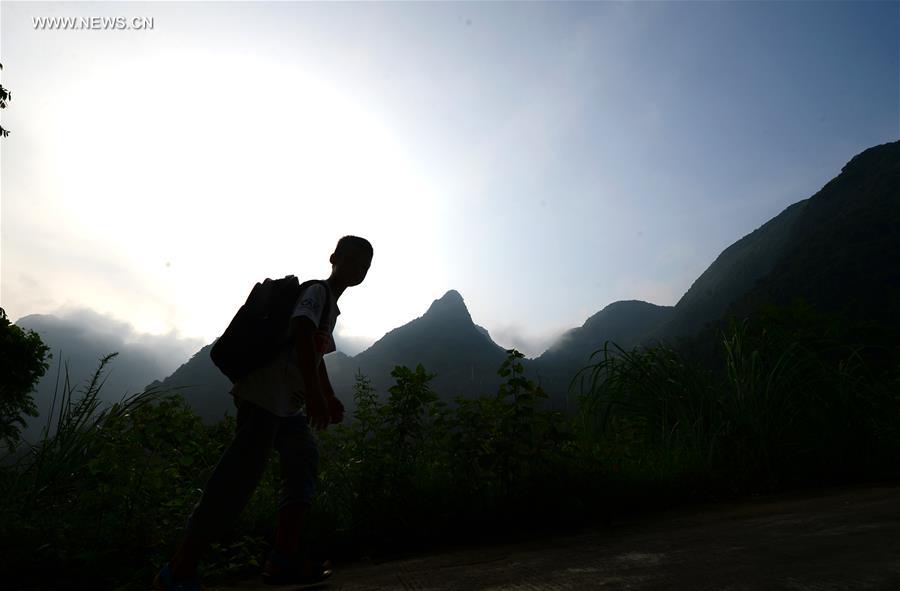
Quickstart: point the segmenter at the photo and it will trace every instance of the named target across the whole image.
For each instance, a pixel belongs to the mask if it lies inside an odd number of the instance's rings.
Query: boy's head
[[[370,266],[373,255],[373,247],[369,241],[360,237],[348,235],[341,238],[338,242],[334,252],[329,259],[332,264],[332,276],[339,276],[347,286],[359,285],[365,277]]]

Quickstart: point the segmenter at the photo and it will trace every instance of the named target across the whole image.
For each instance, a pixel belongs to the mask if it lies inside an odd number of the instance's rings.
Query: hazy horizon
[[[560,334],[615,301],[636,299],[671,307],[723,250],[794,203],[814,195],[855,153],[900,137],[900,4],[884,2],[306,3],[32,3],[0,2],[0,77],[13,96],[1,119],[10,136],[0,139],[0,304],[13,320],[36,313],[75,318],[129,340],[180,351],[208,344],[222,331],[256,280],[293,273],[304,279],[329,275],[328,256],[342,234],[365,235],[376,249],[368,278],[343,296],[335,339],[346,354],[357,353],[391,330],[421,315],[450,288],[460,292],[473,318],[499,344],[536,357]],[[33,18],[80,16],[152,17],[153,30],[41,30]]]

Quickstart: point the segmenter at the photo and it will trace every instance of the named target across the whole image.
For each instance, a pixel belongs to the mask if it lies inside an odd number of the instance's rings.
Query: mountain
[[[671,309],[640,302],[615,302],[589,319],[582,327],[568,332],[532,364],[548,391],[559,392],[587,361],[589,355],[608,338],[626,349],[635,345],[652,345],[662,340],[709,363],[718,352],[717,332],[725,327],[728,315],[743,317],[754,314],[764,303],[785,306],[799,297],[817,309],[837,317],[856,335],[856,341],[895,347],[900,329],[900,214],[900,141],[871,148],[852,158],[837,177],[811,197],[790,205],[775,217],[724,250]]]
[[[751,289],[757,281],[771,272],[777,261],[792,247],[790,239],[794,225],[803,216],[809,199],[792,204],[778,215],[725,249],[697,279],[675,305],[668,319],[641,337],[643,343],[659,340],[673,340],[679,337],[694,334],[706,325],[722,317],[729,305]]]
[[[900,224],[900,141],[870,148],[855,156],[842,168],[841,173],[810,198],[795,205],[799,212],[778,236],[780,244],[777,255],[766,273],[756,278],[748,288],[731,299],[721,315],[694,333],[682,333],[677,339],[677,346],[704,363],[714,362],[719,353],[718,333],[725,329],[729,318],[755,317],[766,305],[797,310],[796,303],[807,306],[815,316],[825,317],[832,334],[846,342],[866,345],[866,359],[882,369],[891,363],[891,349],[900,355],[897,345],[900,332]]]
[[[487,330],[474,323],[461,295],[456,290],[450,290],[434,301],[423,315],[389,332],[364,351],[352,358],[352,363],[373,380],[373,384],[382,392],[394,382],[389,373],[397,365],[405,365],[413,369],[420,362],[427,371],[438,374],[431,383],[435,391],[446,400],[458,395],[472,395],[495,392],[501,381],[497,372],[507,353],[491,339]]]
[[[778,215],[725,249],[691,286],[673,308],[634,300],[614,302],[566,333],[538,358],[524,361],[526,376],[539,382],[559,406],[565,404],[568,385],[579,369],[588,364],[590,355],[608,339],[627,349],[637,345],[650,345],[661,340],[686,348],[690,342],[705,341],[708,351],[715,347],[716,332],[728,314],[750,315],[764,302],[786,303],[798,295],[820,308],[844,315],[854,322],[877,322],[885,335],[896,335],[900,326],[900,265],[895,264],[900,250],[898,198],[900,155],[900,141],[872,148],[854,157],[830,183],[813,196],[788,206]],[[500,379],[496,372],[506,352],[492,341],[488,331],[474,323],[460,294],[452,289],[431,305],[424,315],[386,334],[368,349],[353,357],[333,353],[325,358],[335,389],[350,394],[357,369],[367,375],[383,394],[393,382],[389,372],[400,363],[412,367],[421,362],[427,370],[438,374],[432,384],[445,400],[457,394],[472,395],[495,392]],[[204,354],[197,363],[205,363],[209,372],[219,376]]]
[[[236,415],[235,408],[230,393],[232,383],[211,361],[210,351],[214,343],[210,343],[202,348],[170,375],[161,381],[156,380],[149,384],[148,388],[158,388],[164,390],[173,390],[182,393],[193,409],[205,423],[210,424],[220,420],[224,414]]]
[[[386,396],[387,390],[395,381],[389,374],[396,365],[406,365],[412,369],[420,362],[428,372],[438,374],[430,384],[443,398],[448,399],[457,394],[494,392],[501,381],[496,372],[505,357],[505,350],[494,343],[486,330],[473,322],[461,295],[456,290],[451,290],[433,302],[425,314],[388,333],[360,354],[350,357],[339,351],[324,357],[330,380],[336,392],[342,398],[348,412],[352,412],[352,390],[357,370],[366,375],[381,394]],[[210,423],[221,419],[223,413],[233,414],[233,403],[228,393],[231,387],[230,382],[212,363],[209,354],[211,344],[204,347],[171,375],[160,381],[153,382],[150,386],[181,391],[204,422]]]
[[[626,349],[639,345],[649,345],[661,340],[680,347],[699,341],[712,351],[717,331],[729,314],[748,316],[767,303],[786,304],[799,296],[817,308],[841,317],[851,324],[872,326],[866,338],[878,333],[886,346],[895,346],[900,328],[900,164],[900,141],[870,148],[851,159],[838,176],[811,197],[785,208],[781,213],[725,249],[672,308],[634,300],[613,302],[586,320],[582,326],[571,329],[538,358],[524,361],[527,377],[537,380],[560,405],[570,380],[607,338]],[[427,371],[438,374],[431,385],[445,400],[459,394],[470,396],[495,392],[502,379],[496,373],[505,356],[505,350],[493,342],[487,330],[474,323],[461,295],[452,289],[433,302],[423,315],[389,332],[367,349],[352,358],[338,351],[324,357],[332,383],[348,404],[356,372],[361,370],[384,396],[393,379],[389,375],[394,366],[423,364]],[[142,378],[144,384],[165,373],[148,361],[122,367],[128,357],[152,359],[151,351],[128,350],[122,341],[92,334],[79,335],[79,327],[66,328],[67,340],[51,336],[53,322],[34,315],[18,321],[25,328],[34,328],[55,351],[61,341],[82,367],[89,362],[93,371],[100,356],[115,350],[123,351],[106,390],[118,400],[127,384],[113,381],[113,376],[129,376],[129,385]],[[152,385],[179,389],[206,422],[216,421],[225,413],[233,413],[228,380],[212,365],[207,344],[167,378]],[[38,395],[39,407],[50,400],[40,386]]]
[[[900,141],[869,148],[855,157],[842,169],[841,173],[809,200],[803,215],[795,223],[784,254],[770,272],[734,304],[735,311],[745,311],[764,299],[783,304],[798,296],[825,310],[859,320],[877,319],[895,326],[900,319],[900,232]]]
[[[540,376],[540,383],[553,399],[565,400],[570,382],[580,369],[598,359],[590,360],[591,353],[602,348],[605,340],[611,340],[609,351],[616,352],[614,343],[627,350],[641,343],[639,338],[667,320],[673,312],[672,306],[661,306],[637,300],[627,300],[610,304],[586,320],[582,326],[567,331],[546,351],[528,364],[529,374]]]
[[[840,174],[809,199],[803,214],[794,224],[783,254],[768,274],[733,302],[727,313],[741,317],[766,304],[786,306],[799,297],[821,312],[842,319],[843,323],[854,328],[857,338],[878,341],[888,347],[896,347],[900,333],[900,141],[872,147],[857,155],[843,167]]]

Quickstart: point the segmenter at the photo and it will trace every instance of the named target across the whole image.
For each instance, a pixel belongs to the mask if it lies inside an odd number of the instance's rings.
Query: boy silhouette
[[[319,459],[316,441],[309,427],[320,430],[343,419],[344,407],[334,394],[321,356],[335,350],[333,331],[339,311],[337,301],[346,288],[360,284],[368,272],[374,249],[365,238],[344,235],[329,258],[333,269],[327,281],[310,284],[299,296],[290,321],[290,328],[293,344],[268,363],[235,383],[231,391],[237,410],[235,435],[208,480],[203,495],[188,520],[184,536],[176,552],[155,577],[154,588],[160,591],[205,591],[197,576],[197,566],[204,550],[233,524],[258,486],[273,447],[279,452],[283,482],[277,518],[276,539],[262,574],[263,582],[270,584],[299,584],[319,582],[331,575],[331,563],[312,562],[300,549],[300,536],[305,516],[313,500]]]

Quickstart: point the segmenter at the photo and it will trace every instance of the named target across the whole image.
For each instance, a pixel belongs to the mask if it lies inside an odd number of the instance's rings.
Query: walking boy
[[[331,387],[322,355],[335,350],[333,331],[339,311],[337,301],[347,287],[359,285],[367,274],[373,254],[372,246],[366,239],[354,236],[343,236],[330,257],[332,272],[325,284],[315,283],[301,292],[291,318],[291,332],[294,344],[268,363],[237,382],[231,390],[237,409],[237,423],[234,438],[221,457],[207,483],[203,495],[190,516],[184,537],[172,559],[164,565],[153,582],[158,591],[205,591],[197,576],[197,565],[205,549],[233,524],[261,480],[272,447],[279,452],[283,483],[278,513],[275,544],[263,571],[263,581],[270,584],[301,584],[321,581],[331,575],[331,563],[314,563],[300,552],[299,541],[304,518],[313,500],[318,462],[318,449],[310,428],[323,429],[342,420],[344,409]]]

